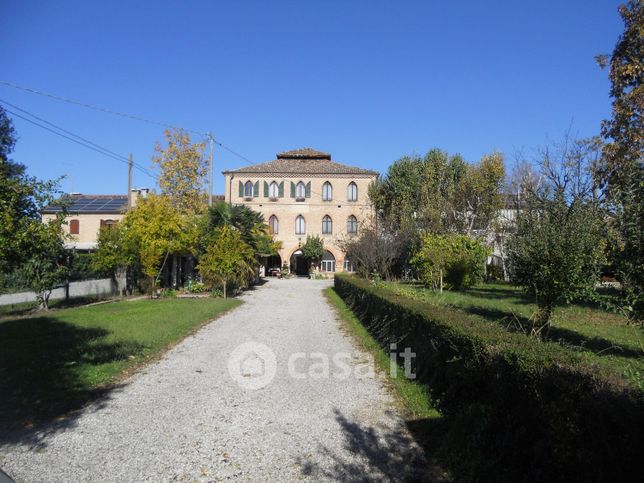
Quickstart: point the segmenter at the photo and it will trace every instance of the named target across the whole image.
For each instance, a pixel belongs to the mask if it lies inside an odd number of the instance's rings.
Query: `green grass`
[[[592,304],[574,304],[556,308],[549,337],[577,351],[587,360],[609,368],[617,373],[631,384],[640,389],[644,389],[644,332],[639,326],[629,325],[624,317],[602,309]],[[457,308],[482,321],[498,323],[511,330],[519,330],[528,326],[528,320],[536,310],[536,305],[519,288],[505,284],[484,284],[463,292],[446,291],[441,294],[412,283],[387,283],[388,287],[397,293],[438,305],[445,305]]]
[[[174,299],[126,301],[83,307],[60,309],[19,318],[6,318],[0,321],[0,421],[36,422],[48,419],[80,406],[105,391],[136,366],[157,356],[178,341],[220,314],[239,305],[239,300],[207,299]]]
[[[355,316],[349,308],[332,287],[327,287],[324,293],[330,303],[336,310],[348,331],[352,334],[360,346],[373,355],[378,369],[387,375],[388,380],[393,388],[397,397],[411,417],[415,419],[434,419],[442,417],[434,406],[427,386],[423,385],[405,377],[402,369],[398,370],[394,378],[390,373],[390,361],[389,354],[383,350],[377,342]]]
[[[15,316],[26,315],[36,311],[39,307],[38,302],[33,301],[31,302],[23,302],[15,304],[1,305],[0,308],[0,318]],[[50,300],[49,305],[50,308],[55,309],[73,307],[81,305],[85,305],[103,300],[107,298],[91,296],[86,297],[76,297],[69,300],[62,299]]]

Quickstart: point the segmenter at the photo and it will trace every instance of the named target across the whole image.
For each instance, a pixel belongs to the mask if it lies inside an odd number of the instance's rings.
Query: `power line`
[[[153,120],[139,116],[118,111],[87,103],[73,99],[68,98],[12,83],[4,80],[0,80],[0,84],[20,90],[28,92],[53,99],[86,108],[122,117],[168,128],[177,129],[182,129],[177,126],[164,122]],[[208,134],[204,132],[190,129],[184,129],[187,131],[195,134],[204,135]]]
[[[82,141],[121,159],[127,161],[129,159],[119,154],[93,142],[83,137],[65,129],[32,113],[2,99],[0,99],[0,103],[4,104],[20,111],[23,113],[28,115],[35,119],[78,139]],[[145,174],[154,178],[157,177],[145,167],[137,163],[132,164]]]
[[[16,108],[31,116],[56,128],[63,132],[60,132],[50,128],[9,109],[5,110],[12,115],[68,140],[120,162],[128,165],[129,159],[118,154],[93,142],[74,134],[38,117],[19,108],[15,107]],[[156,180],[158,179],[156,176],[146,169],[138,165],[134,165],[138,170]],[[69,136],[62,133],[64,132],[70,134]],[[0,100],[3,103],[10,105],[4,101]],[[77,139],[70,136],[75,136]]]

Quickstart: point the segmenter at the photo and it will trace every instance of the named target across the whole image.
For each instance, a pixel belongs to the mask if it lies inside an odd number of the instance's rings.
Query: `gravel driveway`
[[[218,480],[227,479],[283,481],[288,480],[400,480],[422,476],[415,473],[423,454],[412,441],[380,376],[368,377],[368,358],[356,349],[321,292],[330,282],[293,279],[271,281],[243,295],[245,304],[207,326],[169,351],[164,358],[133,376],[127,384],[73,417],[29,438],[0,446],[0,466],[17,481],[61,481]],[[229,371],[229,359],[235,348],[245,342],[264,344],[276,355],[276,374],[270,383],[256,390],[246,387],[269,376],[271,364],[263,360],[260,348],[236,365],[239,371]],[[344,353],[348,369],[341,371],[330,362],[330,376],[325,378],[324,357],[317,353],[326,354],[332,362],[334,354]],[[294,360],[293,353],[303,353]],[[289,358],[294,369],[289,371]]]

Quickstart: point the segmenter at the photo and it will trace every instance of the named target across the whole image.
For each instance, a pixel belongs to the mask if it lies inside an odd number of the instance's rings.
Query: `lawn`
[[[644,331],[638,326],[628,325],[625,318],[591,304],[575,304],[556,308],[549,337],[580,352],[588,360],[611,368],[639,389],[644,389]],[[463,292],[446,291],[441,294],[412,283],[388,283],[389,287],[395,292],[435,304],[455,307],[482,321],[498,323],[511,330],[527,327],[528,319],[536,310],[536,305],[519,288],[505,284],[483,284]]]
[[[237,299],[171,299],[126,301],[82,307],[61,309],[29,316],[0,319],[0,415],[0,421],[38,422],[61,414],[77,407],[106,391],[136,366],[153,358],[216,316],[241,304]]]

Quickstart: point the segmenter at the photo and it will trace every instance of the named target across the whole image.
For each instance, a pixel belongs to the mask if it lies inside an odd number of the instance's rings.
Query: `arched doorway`
[[[292,255],[290,259],[290,271],[294,274],[300,276],[306,276],[309,274],[310,262],[303,256],[302,251],[298,248]]]
[[[282,265],[282,260],[280,254],[274,254],[276,255],[269,256],[264,259],[264,263],[265,271],[266,276],[278,276],[281,271]]]
[[[335,257],[329,250],[325,251],[320,263],[320,272],[336,272],[336,261]]]

